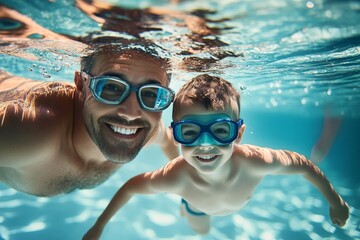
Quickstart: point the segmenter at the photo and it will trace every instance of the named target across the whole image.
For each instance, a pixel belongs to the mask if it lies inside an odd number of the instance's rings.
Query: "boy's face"
[[[203,132],[196,141],[191,144],[181,144],[181,148],[182,154],[187,162],[202,173],[211,173],[218,169],[230,159],[232,155],[235,142],[238,135],[238,129],[232,129],[237,132],[230,134],[234,134],[235,139],[230,143],[223,144],[215,139],[212,135],[218,136],[222,138],[223,136],[229,134],[226,132],[231,132],[231,129],[220,124],[214,124],[208,129],[213,133]],[[175,123],[186,120],[190,122],[194,122],[205,125],[211,124],[220,119],[230,119],[236,122],[238,120],[234,110],[229,105],[223,110],[218,110],[220,111],[206,109],[202,104],[194,104],[184,107],[178,112],[177,116],[174,120]],[[180,133],[185,140],[191,138],[199,130],[190,126],[184,125]]]

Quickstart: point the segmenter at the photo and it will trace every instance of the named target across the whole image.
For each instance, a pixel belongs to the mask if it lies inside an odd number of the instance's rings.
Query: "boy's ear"
[[[236,144],[239,144],[240,143],[244,132],[246,128],[246,125],[245,124],[241,124],[243,125],[239,128],[238,132],[238,136],[236,140]]]
[[[77,91],[81,93],[83,89],[84,82],[81,76],[81,73],[78,71],[75,72],[74,80]]]

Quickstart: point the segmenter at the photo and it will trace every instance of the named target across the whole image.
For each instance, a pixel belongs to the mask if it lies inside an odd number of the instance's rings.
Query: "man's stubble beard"
[[[83,109],[83,115],[86,128],[88,133],[93,141],[98,147],[106,159],[112,162],[119,164],[124,164],[134,160],[142,148],[156,131],[158,127],[158,124],[150,133],[149,131],[151,128],[149,123],[143,124],[147,126],[142,129],[140,133],[133,142],[125,141],[120,141],[114,144],[107,140],[101,134],[107,126],[99,119],[95,122],[94,121],[86,111],[87,110]],[[98,132],[96,132],[95,127],[95,123],[99,126],[98,128]],[[114,119],[114,117],[111,118]]]

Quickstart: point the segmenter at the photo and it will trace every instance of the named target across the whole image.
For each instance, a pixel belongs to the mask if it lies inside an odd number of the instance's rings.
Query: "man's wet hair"
[[[135,40],[112,38],[108,37],[99,39],[91,44],[85,51],[84,55],[81,59],[81,70],[90,74],[95,64],[97,56],[107,55],[111,56],[116,55],[129,54],[133,53],[142,54],[153,59],[158,62],[167,73],[170,82],[171,76],[171,69],[170,56],[168,52],[159,46],[154,43],[150,41],[137,39]]]

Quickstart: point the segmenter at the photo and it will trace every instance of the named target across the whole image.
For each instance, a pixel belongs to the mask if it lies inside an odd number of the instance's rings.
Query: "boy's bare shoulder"
[[[237,159],[241,161],[246,162],[257,165],[258,164],[270,164],[272,158],[270,149],[248,144],[236,144],[234,148],[234,154],[236,158]]]
[[[178,156],[178,157],[169,162],[165,165],[159,169],[153,172],[153,176],[160,174],[164,177],[169,178],[167,179],[173,178],[177,178],[182,175],[187,173],[189,169],[189,165],[183,157],[184,156]]]
[[[179,193],[183,187],[184,179],[186,179],[189,173],[189,166],[182,156],[180,156],[175,159],[169,162],[165,165],[159,169],[151,172],[147,173],[145,177],[151,182],[152,186],[156,186],[157,191],[161,190],[165,192],[174,193]]]

